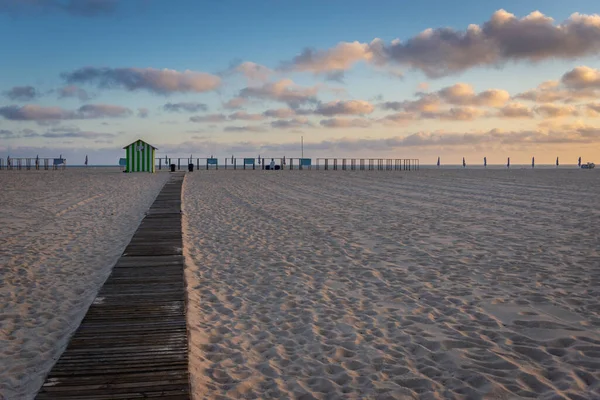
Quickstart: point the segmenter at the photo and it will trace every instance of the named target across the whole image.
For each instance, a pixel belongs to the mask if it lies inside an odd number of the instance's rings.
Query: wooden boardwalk
[[[51,371],[36,398],[41,399],[124,399],[148,398],[167,399],[189,399],[188,352],[188,341],[186,325],[186,296],[184,278],[184,262],[182,253],[181,208],[181,193],[184,174],[174,174],[161,191],[90,308],[66,349]]]

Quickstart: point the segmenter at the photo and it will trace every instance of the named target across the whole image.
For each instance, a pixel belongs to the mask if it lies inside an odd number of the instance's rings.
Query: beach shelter
[[[126,151],[126,158],[127,162],[126,167],[126,172],[155,172],[155,164],[154,160],[155,156],[155,151],[157,148],[139,139],[134,142],[124,147]]]

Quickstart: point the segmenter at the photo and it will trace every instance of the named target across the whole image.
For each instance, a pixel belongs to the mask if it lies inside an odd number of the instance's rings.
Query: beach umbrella
[[[487,168],[487,157],[484,157],[484,167]]]
[[[463,167],[466,167],[466,162],[464,156],[463,158],[463,162],[462,160]]]
[[[510,168],[510,157],[508,157],[507,164],[507,168]]]
[[[556,165],[558,168],[559,164],[559,157],[557,157],[556,161]]]
[[[88,164],[88,156],[86,155],[84,164],[87,166]]]
[[[440,157],[438,156],[437,162],[437,166],[440,167]]]
[[[578,167],[581,167],[581,157],[579,157],[578,162]]]
[[[535,157],[532,157],[532,168],[536,167],[535,166]]]

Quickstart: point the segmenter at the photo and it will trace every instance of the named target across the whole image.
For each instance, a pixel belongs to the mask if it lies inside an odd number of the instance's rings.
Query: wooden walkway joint
[[[181,210],[181,193],[184,173],[177,173],[172,175],[159,194],[88,311],[65,351],[52,369],[36,398],[41,399],[134,399],[139,398],[190,399],[188,364],[188,338],[186,324],[186,298],[182,249]]]

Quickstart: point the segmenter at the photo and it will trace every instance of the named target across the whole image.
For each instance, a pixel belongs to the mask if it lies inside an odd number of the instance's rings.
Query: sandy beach
[[[422,170],[418,172],[266,171],[195,172],[187,175],[184,187],[184,235],[188,286],[192,385],[196,398],[403,399],[595,399],[600,398],[600,240],[600,173],[575,170]]]
[[[0,171],[0,222],[0,397],[12,400],[33,398],[55,361],[63,351],[70,336],[77,327],[102,284],[138,226],[146,211],[168,178],[168,174],[123,174],[117,169],[76,168],[63,171]]]

